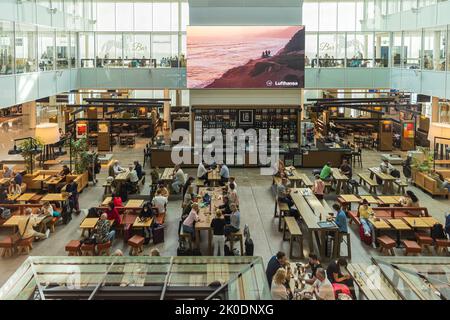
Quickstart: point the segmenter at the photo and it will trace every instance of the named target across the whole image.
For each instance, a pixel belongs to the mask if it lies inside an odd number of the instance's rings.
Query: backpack
[[[395,177],[396,178],[400,178],[400,176],[401,176],[399,171],[396,169],[395,169],[391,172],[391,176]]]
[[[93,207],[91,207],[88,211],[87,218],[99,218],[100,215],[99,214],[97,209]]]
[[[340,298],[338,297],[342,294],[352,297],[351,291],[350,290],[347,285],[339,283],[333,283],[332,285],[336,300]]]
[[[250,236],[250,233],[249,228],[247,223],[244,228],[244,232],[245,242],[244,241],[245,249],[245,255],[248,256],[253,256],[254,250],[254,245],[253,241]]]
[[[11,213],[10,209],[6,208],[0,208],[0,217],[5,220],[10,218],[12,214]]]
[[[444,232],[443,225],[439,223],[435,223],[431,230],[431,236],[433,240],[434,241],[438,239],[445,239],[447,238]]]

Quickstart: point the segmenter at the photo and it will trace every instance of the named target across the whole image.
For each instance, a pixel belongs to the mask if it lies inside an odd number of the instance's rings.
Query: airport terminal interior
[[[109,299],[330,300],[450,300],[450,45],[450,0],[70,0],[2,0],[0,6],[0,300]]]

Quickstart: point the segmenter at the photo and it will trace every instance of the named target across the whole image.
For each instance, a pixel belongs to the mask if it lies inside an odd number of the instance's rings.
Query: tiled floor
[[[274,200],[271,189],[271,177],[261,176],[258,169],[231,168],[231,174],[237,177],[238,190],[241,206],[241,223],[249,225],[251,233],[255,246],[255,255],[260,256],[266,261],[278,250],[288,251],[288,241],[282,241],[282,235],[277,229],[277,221],[273,219]],[[96,186],[90,186],[80,195],[80,202],[83,212],[80,216],[74,216],[72,221],[67,226],[58,226],[56,232],[52,234],[49,239],[35,243],[30,255],[65,255],[64,246],[70,240],[80,238],[81,233],[78,227],[89,207],[97,205],[101,202],[103,193],[102,182],[106,179],[107,170],[104,168],[98,177],[99,181]],[[162,254],[168,256],[175,255],[178,244],[177,232],[180,213],[181,200],[171,200],[168,206],[167,227],[165,231],[165,242],[156,246]],[[415,187],[410,187],[418,196],[422,206],[428,207],[430,213],[443,223],[445,212],[449,210],[450,201],[442,198],[433,199]],[[357,233],[357,227],[351,225],[352,261],[366,261],[379,253],[374,249],[362,244]],[[127,148],[116,147],[114,151],[114,158],[119,160],[124,167],[136,159],[142,161],[142,151],[146,140],[138,139],[136,147],[131,149]],[[0,285],[2,285],[26,258],[26,256],[15,256],[14,258],[0,259]],[[23,133],[16,128],[12,130],[2,132],[2,138],[0,144],[0,156],[4,156],[12,145],[11,138],[26,136],[29,132]],[[380,153],[364,150],[363,155],[364,168],[354,168],[354,175],[362,171],[367,172],[367,167],[378,166],[380,162]],[[127,254],[127,249],[121,238],[114,243],[114,249],[121,248]],[[326,197],[326,201],[331,205],[336,197],[335,193]],[[148,193],[150,177],[147,176],[147,183],[142,193]],[[196,169],[186,169],[187,174],[195,175]],[[301,169],[312,178],[311,169]],[[0,229],[0,237],[6,235],[8,231]],[[153,245],[149,245],[143,253],[148,254]],[[360,189],[360,194],[366,194],[366,190]],[[147,166],[145,169],[148,176],[150,170]],[[308,245],[304,243],[306,256]],[[396,249],[397,254],[402,254],[400,250]],[[341,252],[345,252],[344,246]]]

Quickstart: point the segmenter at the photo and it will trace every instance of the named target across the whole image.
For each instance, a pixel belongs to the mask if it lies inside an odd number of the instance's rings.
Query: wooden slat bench
[[[361,185],[368,186],[369,190],[369,193],[373,194],[377,194],[376,189],[378,185],[378,183],[374,180],[367,174],[363,174],[359,173],[358,175],[360,179],[359,184]]]
[[[409,254],[416,255],[422,252],[422,247],[415,241],[408,240],[404,240],[402,241],[405,247],[405,256],[408,256]]]
[[[289,210],[289,206],[286,203],[278,201],[278,197],[275,201],[275,205],[274,218],[277,218],[277,216],[279,220],[278,223],[278,231],[282,232],[282,226],[281,222],[283,218]]]
[[[358,212],[356,211],[348,211],[348,215],[350,219],[349,223],[350,225],[353,221],[358,227],[361,223],[360,220],[358,216]]]
[[[384,235],[379,237],[378,236],[377,240],[380,245],[380,252],[383,253],[387,252],[389,254],[394,256],[395,254],[393,250],[393,249],[396,245],[396,241],[388,236]]]
[[[408,183],[402,180],[397,180],[393,182],[395,183],[394,184],[398,187],[398,193],[400,194],[404,194],[405,192],[405,188],[408,187]]]
[[[297,222],[294,217],[284,217],[283,239],[284,241],[288,240],[286,237],[286,232],[289,232],[290,235],[289,240],[290,241],[289,256],[292,260],[292,258],[296,258],[303,259],[304,255],[303,254],[303,236],[299,226]],[[293,253],[293,244],[294,240],[298,242],[300,247],[300,254],[298,257],[294,257],[292,253]]]

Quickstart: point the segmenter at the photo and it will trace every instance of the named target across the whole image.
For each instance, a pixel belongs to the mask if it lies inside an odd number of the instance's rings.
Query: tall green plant
[[[433,160],[433,155],[430,149],[422,147],[418,147],[418,150],[424,155],[420,158],[413,157],[411,167],[421,172],[427,173],[431,171]]]
[[[37,153],[36,150],[38,149],[42,150],[42,149],[44,145],[39,139],[26,139],[19,145],[19,149],[23,158],[24,158],[27,171],[27,172],[32,173],[32,167],[34,164]]]
[[[69,142],[72,154],[72,163],[74,163],[74,174],[82,174],[88,170],[89,162],[89,158],[87,142],[87,138],[80,138],[82,139],[74,140],[75,139],[69,140]]]

